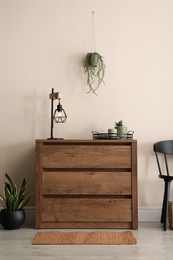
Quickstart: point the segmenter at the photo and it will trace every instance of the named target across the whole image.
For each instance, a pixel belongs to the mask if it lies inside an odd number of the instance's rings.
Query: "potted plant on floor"
[[[3,208],[0,213],[0,221],[2,226],[6,229],[12,230],[13,229],[17,229],[21,227],[24,224],[26,216],[23,208],[28,202],[30,198],[30,194],[25,194],[27,183],[25,179],[24,179],[19,187],[15,184],[8,174],[5,174],[5,181],[3,189],[3,195],[0,195],[0,204]]]

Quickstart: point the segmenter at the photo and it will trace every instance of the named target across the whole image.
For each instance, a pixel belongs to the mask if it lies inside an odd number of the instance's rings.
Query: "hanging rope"
[[[87,77],[86,84],[87,86],[88,84],[89,90],[87,93],[92,93],[96,95],[96,91],[100,86],[102,83],[105,84],[104,79],[105,71],[105,67],[106,67],[102,57],[96,50],[95,28],[95,15],[94,11],[92,11],[91,30],[91,39],[90,44],[91,42],[91,47],[85,58],[84,71],[86,74],[86,79]]]
[[[93,41],[94,50],[96,53],[96,45],[95,32],[95,14],[93,10],[92,15],[92,33],[93,33],[92,37]]]

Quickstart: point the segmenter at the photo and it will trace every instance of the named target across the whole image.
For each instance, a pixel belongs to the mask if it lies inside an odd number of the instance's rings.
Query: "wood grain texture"
[[[45,198],[43,202],[42,213],[42,222],[62,222],[60,221],[68,222],[96,222],[94,221],[101,222],[131,222],[131,200],[129,199],[102,198]]]
[[[131,168],[131,146],[113,146],[111,145],[107,146],[103,145],[97,146],[99,145],[91,145],[58,145],[58,150],[56,144],[55,146],[51,145],[44,145],[42,153],[42,167],[45,168]]]
[[[53,140],[36,140],[36,228],[75,228],[113,228],[129,228],[138,229],[137,193],[137,142],[134,140],[64,140],[57,141]]]
[[[51,230],[38,230],[34,228],[34,223],[25,222],[25,226],[20,229],[7,232],[0,227],[0,260],[36,260],[34,259],[42,260],[113,260],[172,260],[173,252],[173,248],[172,244],[173,238],[173,231],[168,229],[165,233],[162,229],[158,220],[154,222],[139,222],[139,229],[132,231],[137,241],[137,244],[128,246],[93,245],[82,246],[66,245],[55,245],[33,246],[31,244],[38,231],[42,232]],[[78,231],[78,226],[74,224],[74,229],[70,229],[70,231]],[[109,229],[109,231],[115,232],[124,231],[122,230]],[[98,231],[98,229],[87,229],[86,231]],[[58,223],[52,223],[52,229],[54,224],[58,229]],[[59,231],[69,231],[68,229],[62,229]],[[73,222],[68,224],[72,226]],[[53,229],[50,231],[58,231]],[[118,224],[114,222],[114,225]],[[124,225],[124,223],[118,223]],[[70,228],[67,225],[66,228]],[[118,226],[114,227],[118,229]],[[127,227],[123,227],[125,230]],[[110,224],[108,224],[105,228]]]
[[[131,189],[132,189],[132,221],[132,225],[133,229],[137,229],[138,227],[138,195],[137,178],[137,143],[132,143],[132,154],[131,158],[132,162],[132,173],[133,171],[132,178],[132,185]]]
[[[89,172],[43,172],[42,177],[42,191],[43,195],[131,195],[131,172],[96,172],[93,171]]]

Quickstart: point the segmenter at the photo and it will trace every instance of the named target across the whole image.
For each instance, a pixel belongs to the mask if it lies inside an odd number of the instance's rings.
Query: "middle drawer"
[[[91,172],[42,172],[42,194],[45,195],[132,195],[131,186],[131,172]]]

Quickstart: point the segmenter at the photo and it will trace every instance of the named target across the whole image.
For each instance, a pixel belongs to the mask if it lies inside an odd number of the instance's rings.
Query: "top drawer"
[[[51,145],[43,144],[42,148],[41,157],[41,167],[46,168],[131,168],[131,145],[67,145],[55,144]]]

